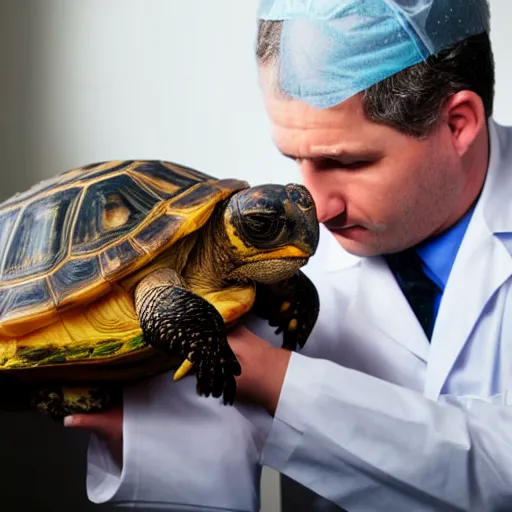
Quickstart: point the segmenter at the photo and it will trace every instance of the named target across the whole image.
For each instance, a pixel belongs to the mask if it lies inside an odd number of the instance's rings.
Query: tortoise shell
[[[141,268],[182,237],[201,227],[208,219],[216,204],[238,190],[248,187],[247,182],[229,179],[220,180],[190,168],[166,161],[109,161],[77,168],[40,183],[23,193],[17,194],[0,205],[0,335],[18,336],[55,321],[60,312],[92,301],[106,293],[116,281]]]

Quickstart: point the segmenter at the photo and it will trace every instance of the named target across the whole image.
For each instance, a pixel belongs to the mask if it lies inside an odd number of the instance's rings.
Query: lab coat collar
[[[362,260],[360,264],[358,287],[347,313],[347,318],[358,326],[358,331],[364,331],[372,338],[380,338],[384,336],[391,339],[405,347],[423,361],[427,360],[430,347],[429,342],[420,324],[411,309],[398,284],[386,263],[381,257],[370,257]]]
[[[487,304],[497,290],[512,274],[512,245],[508,238],[502,236],[512,232],[512,210],[510,201],[512,188],[512,150],[511,129],[502,127],[490,118],[489,127],[490,155],[486,180],[472,217],[458,252],[442,298],[431,342],[425,387],[425,395],[434,400],[441,394],[449,376],[453,370],[461,353],[469,339]]]
[[[512,232],[512,211],[511,204],[512,176],[512,130],[507,127],[502,127],[491,118],[489,124],[490,155],[487,178],[480,199],[483,217],[490,232],[495,234]]]
[[[336,274],[336,279],[332,281],[339,284],[339,288],[343,291],[343,272],[349,272],[357,267],[359,277],[357,281],[357,287],[347,312],[347,317],[357,328],[362,335],[371,338],[380,338],[385,337],[401,344],[423,361],[427,361],[430,344],[395,279],[384,260],[380,257],[367,257],[363,258],[350,254],[342,248],[334,237],[326,228],[322,226],[321,235],[322,250],[318,252],[324,258],[316,260],[316,265],[320,265],[327,276]]]

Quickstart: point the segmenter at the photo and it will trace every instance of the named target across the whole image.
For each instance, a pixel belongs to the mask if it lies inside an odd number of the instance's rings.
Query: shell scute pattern
[[[0,248],[0,275],[3,282],[7,284],[11,282],[48,272],[67,257],[68,251],[70,229],[75,213],[81,189],[77,188],[70,188],[53,194],[35,198],[30,204],[0,214],[0,230],[4,236],[8,237],[5,242]],[[9,232],[6,224],[10,224]]]
[[[82,167],[78,169],[68,171],[58,176],[57,183],[59,185],[83,185],[102,177],[102,176],[107,177],[116,173],[125,171],[130,165],[134,165],[136,161],[110,161],[108,162],[100,162]]]
[[[81,206],[77,216],[72,242],[72,255],[97,251],[130,233],[141,223],[142,223],[153,209],[161,200],[141,187],[129,175],[121,174],[90,184],[85,191]]]
[[[3,202],[0,207],[2,209],[13,206],[22,202],[29,201],[37,196],[51,192],[57,187],[66,186],[73,183],[79,186],[84,182],[88,181],[100,174],[110,174],[114,171],[123,169],[130,162],[116,161],[102,162],[93,164],[76,169],[70,170],[50,178],[41,181],[23,192],[17,193],[12,196]]]
[[[185,218],[179,215],[166,214],[164,213],[154,219],[147,225],[134,237],[134,241],[145,253],[150,254],[160,246],[167,244],[174,238],[180,227],[184,222]]]
[[[190,168],[173,164],[168,162],[160,162],[158,166],[150,163],[144,163],[129,171],[130,175],[137,180],[157,197],[163,199],[169,199],[178,193],[189,188],[189,187],[198,182],[212,180],[211,176]],[[169,175],[172,175],[172,181],[169,180]]]
[[[178,197],[174,200],[171,203],[173,209],[183,209],[192,208],[202,204],[210,198],[213,198],[219,191],[219,187],[212,183],[206,182],[200,184],[187,192],[188,193]]]
[[[38,308],[43,307],[49,308],[53,307],[54,303],[47,281],[43,278],[31,282],[19,284],[12,287],[0,289],[0,312],[13,311],[30,307],[34,307]]]
[[[94,255],[86,258],[75,258],[67,261],[53,273],[49,277],[49,281],[57,303],[62,303],[75,292],[93,285],[99,281],[103,281],[103,277],[101,273],[98,255]]]
[[[216,201],[236,189],[245,187],[247,183],[234,180],[218,181],[208,175],[192,169],[168,162],[156,161],[115,161],[100,163],[69,171],[37,185],[0,204],[0,326],[4,332],[11,332],[9,326],[20,325],[30,317],[37,322],[36,317],[51,319],[62,306],[79,304],[84,300],[92,300],[105,292],[116,279],[146,263],[148,255],[152,257],[184,233],[196,227],[195,222],[204,222]]]
[[[118,244],[108,248],[103,252],[101,252],[99,257],[103,276],[108,280],[114,278],[121,269],[128,267],[140,258],[141,254],[133,245],[130,240],[126,240]]]

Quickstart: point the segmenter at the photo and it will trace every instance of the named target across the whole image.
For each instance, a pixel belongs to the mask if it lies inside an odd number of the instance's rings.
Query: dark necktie
[[[405,296],[423,328],[429,340],[431,339],[433,329],[434,325],[435,301],[437,295],[443,291],[424,273],[423,265],[420,257],[414,249],[408,249],[399,253],[392,254],[384,256],[387,262]]]

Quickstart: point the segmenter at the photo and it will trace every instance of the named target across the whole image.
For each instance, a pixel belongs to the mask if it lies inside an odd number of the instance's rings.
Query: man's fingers
[[[97,434],[107,440],[112,441],[121,439],[122,435],[122,407],[116,407],[104,412],[98,413],[76,414],[68,416],[64,419],[64,426],[89,430]]]
[[[122,406],[118,406],[101,413],[77,414],[67,416],[64,420],[64,426],[74,428],[84,429],[94,433],[107,442],[113,457],[121,468],[123,461],[123,411]]]

